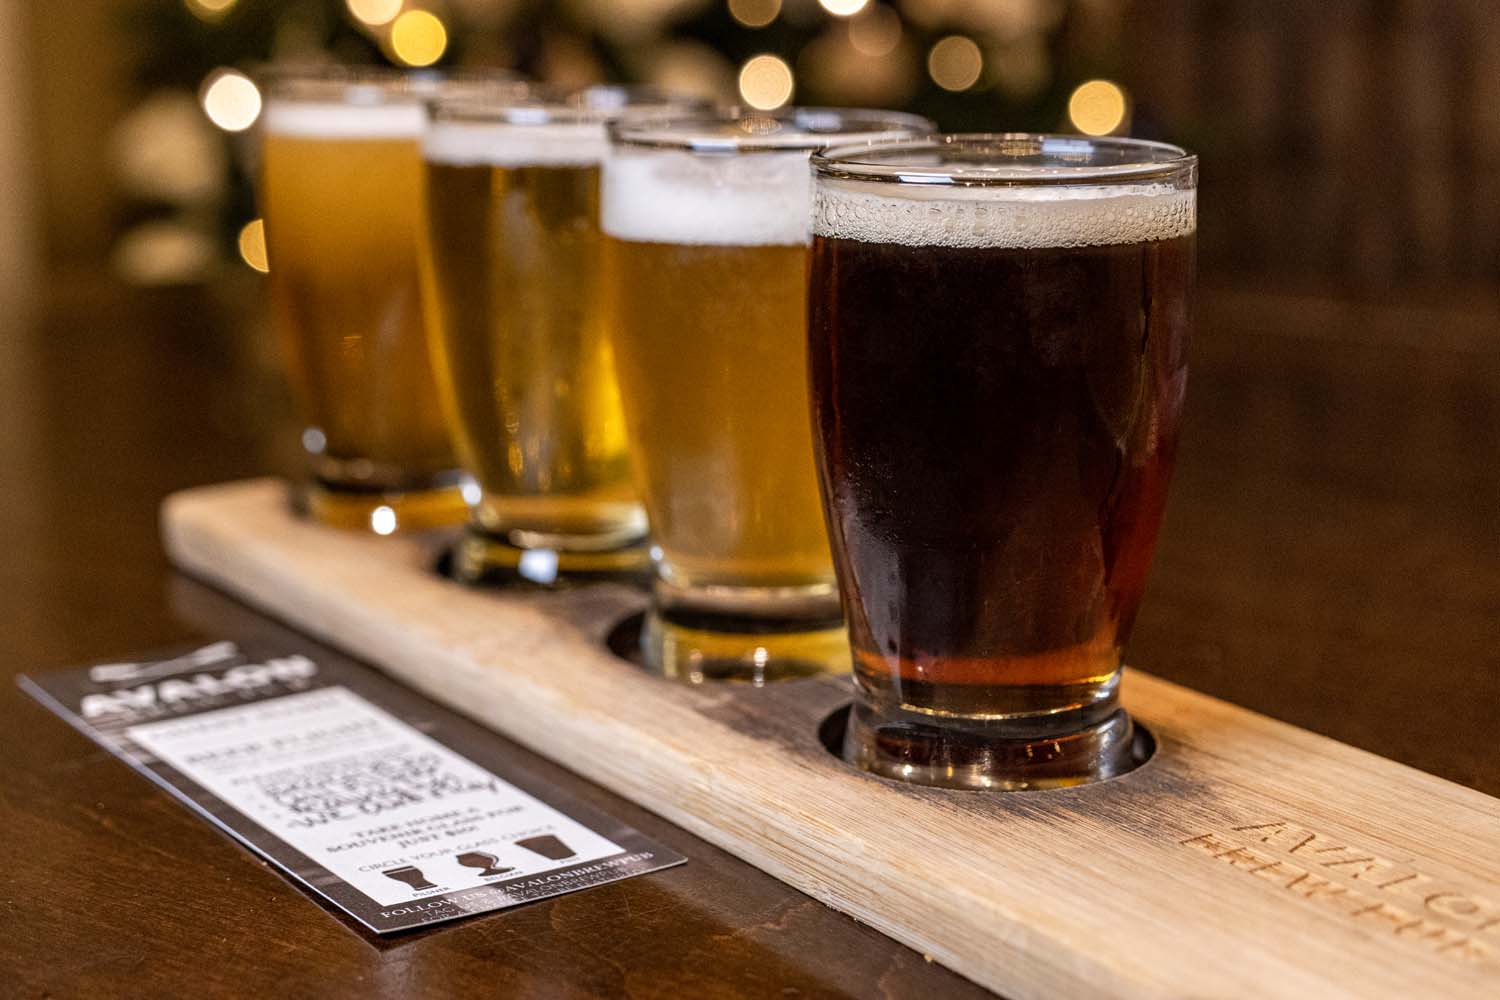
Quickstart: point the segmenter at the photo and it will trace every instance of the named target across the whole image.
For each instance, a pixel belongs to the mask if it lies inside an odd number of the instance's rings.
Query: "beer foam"
[[[763,152],[717,155],[672,151],[645,152],[617,151],[604,165],[601,193],[601,227],[609,236],[637,242],[747,246],[774,245],[806,245],[810,240],[811,177],[807,149],[794,152]]]
[[[600,163],[608,153],[608,140],[604,124],[600,122],[537,124],[484,123],[437,121],[429,128],[424,143],[424,155],[427,161],[452,165],[527,166],[586,166]]]
[[[304,138],[333,139],[414,139],[421,136],[426,126],[426,111],[420,103],[410,102],[365,105],[327,102],[273,101],[268,104],[262,124],[268,133]]]
[[[812,229],[817,235],[876,243],[967,248],[1045,249],[1132,243],[1165,240],[1192,234],[1196,228],[1195,192],[1164,184],[1009,187],[922,186],[823,180],[814,196]]]

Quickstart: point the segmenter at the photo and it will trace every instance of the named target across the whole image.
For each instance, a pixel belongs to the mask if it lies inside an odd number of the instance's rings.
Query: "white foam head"
[[[925,119],[896,112],[794,107],[772,113],[744,112],[639,122],[614,131],[611,154],[604,164],[601,192],[601,228],[615,238],[640,242],[744,246],[809,244],[812,186],[809,159],[813,151],[831,143],[857,143],[927,134],[933,125]]]
[[[820,178],[813,203],[813,232],[820,236],[915,246],[1028,249],[1077,247],[1165,240],[1194,233],[1196,227],[1194,191],[1164,183],[1144,184],[964,187],[873,182]]]
[[[279,100],[273,98],[268,105],[263,120],[263,126],[267,133],[302,138],[331,139],[415,139],[421,136],[426,126],[426,113],[422,104],[412,101],[367,104],[317,101]]]
[[[643,151],[617,149],[604,166],[601,193],[601,226],[605,233],[619,239],[641,242],[751,246],[808,244],[811,183],[807,152],[706,155],[679,150]]]
[[[604,123],[600,121],[532,124],[528,123],[437,120],[429,127],[424,140],[424,156],[428,161],[456,165],[523,166],[586,166],[600,163],[608,153],[608,141]]]

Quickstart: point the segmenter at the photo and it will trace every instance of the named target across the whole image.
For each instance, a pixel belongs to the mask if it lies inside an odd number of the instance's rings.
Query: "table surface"
[[[1310,296],[1211,287],[1203,295],[1185,441],[1156,566],[1129,659],[1159,675],[1493,794],[1500,793],[1500,743],[1491,736],[1500,690],[1500,301],[1465,294],[1374,305]],[[692,859],[676,869],[385,942],[363,935],[8,685],[0,689],[0,750],[11,767],[0,791],[7,860],[0,886],[0,979],[20,995],[371,996],[462,994],[549,996],[978,996],[983,992],[908,950],[603,790],[506,743],[519,761]],[[206,637],[277,636],[282,627],[170,570],[154,526],[157,503],[174,488],[286,469],[293,439],[253,287],[145,292],[78,275],[54,282],[35,323],[0,316],[0,622],[0,663],[9,674],[82,664]]]

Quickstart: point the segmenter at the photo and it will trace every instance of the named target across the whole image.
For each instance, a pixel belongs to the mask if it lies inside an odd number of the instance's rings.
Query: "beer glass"
[[[467,91],[514,87],[495,78],[471,77],[450,84],[432,77],[373,71],[330,71],[273,75],[262,125],[260,197],[266,228],[272,315],[306,427],[302,439],[311,469],[304,496],[310,515],[324,523],[385,533],[458,522],[464,515],[460,476],[438,402],[426,343],[418,286],[417,247],[421,176],[419,142],[427,121],[423,101],[451,85]]]
[[[828,143],[921,134],[932,130],[924,119],[887,112],[797,109],[776,113],[738,112],[655,123],[618,123],[611,128],[612,156],[605,162],[602,207],[609,309],[616,324],[616,356],[638,487],[650,517],[655,558],[652,603],[641,634],[646,663],[667,676],[692,682],[714,679],[767,680],[848,667],[848,656],[813,467],[807,393],[805,296],[811,186],[808,153]]]
[[[646,519],[630,482],[630,463],[614,368],[612,322],[600,296],[599,178],[609,120],[694,107],[647,90],[595,86],[574,94],[536,91],[485,101],[465,94],[435,101],[424,147],[427,219],[422,270],[437,383],[463,467],[476,479],[466,532],[454,551],[453,571],[465,581],[521,579],[550,585],[647,569]]]
[[[1133,767],[1133,725],[1117,701],[1123,649],[1142,597],[1178,441],[1194,298],[1196,158],[1173,146],[1142,141],[1035,135],[957,135],[827,151],[816,157],[809,301],[809,359],[819,475],[854,659],[856,695],[845,736],[845,758],[862,769],[900,780],[953,787],[1014,789],[1070,785],[1111,776]]]

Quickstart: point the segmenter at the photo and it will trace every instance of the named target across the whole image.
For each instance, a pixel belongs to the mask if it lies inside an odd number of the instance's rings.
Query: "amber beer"
[[[644,569],[646,519],[631,484],[630,462],[614,367],[613,324],[600,295],[599,164],[608,151],[605,123],[622,115],[661,113],[678,105],[656,93],[598,86],[573,95],[536,92],[515,100],[480,101],[464,98],[436,102],[424,148],[427,215],[426,274],[437,380],[464,467],[478,481],[466,537],[456,550],[455,571],[467,580],[523,578],[545,583]]]
[[[400,77],[292,77],[274,80],[264,120],[260,195],[266,222],[273,320],[285,349],[307,428],[302,438],[312,465],[311,511],[317,518],[344,526],[370,528],[381,533],[445,523],[463,517],[456,462],[439,407],[426,342],[418,284],[417,241],[421,207],[420,137],[426,122],[421,100]]]
[[[643,635],[643,654],[653,666],[679,679],[765,679],[846,667],[847,657],[813,464],[805,353],[805,302],[810,183],[806,156],[831,138],[862,133],[919,134],[929,128],[924,120],[888,113],[807,110],[616,128],[614,153],[606,165],[603,209],[610,308],[617,322],[616,353],[639,486],[659,549],[653,607]]]
[[[1130,750],[1130,724],[1116,703],[1122,652],[1142,596],[1175,454],[1184,393],[1194,285],[1194,161],[1173,147],[1105,140],[945,137],[946,141],[873,152],[832,152],[819,165],[810,290],[810,361],[821,474],[861,695],[849,733],[848,753],[862,767],[911,780],[982,788],[1065,784],[1118,772]]]

